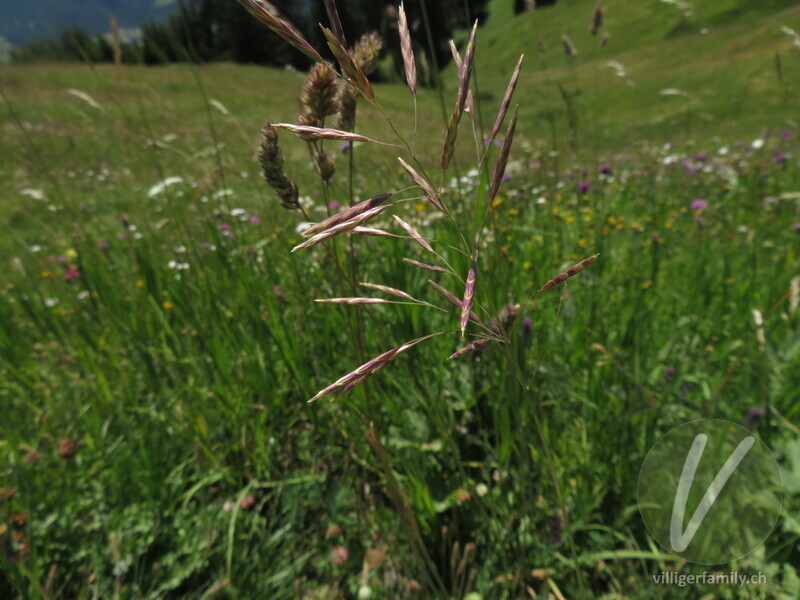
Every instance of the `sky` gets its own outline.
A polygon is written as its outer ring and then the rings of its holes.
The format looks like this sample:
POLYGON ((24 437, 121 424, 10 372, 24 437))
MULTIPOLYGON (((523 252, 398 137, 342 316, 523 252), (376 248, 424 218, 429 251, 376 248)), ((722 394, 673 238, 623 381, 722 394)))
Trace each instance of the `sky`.
POLYGON ((0 36, 12 44, 18 45, 40 36, 52 35, 67 27, 78 26, 93 34, 110 32, 109 20, 112 13, 116 18, 120 27, 133 28, 148 20, 161 20, 171 13, 177 4, 175 0, 0 0, 0 36))

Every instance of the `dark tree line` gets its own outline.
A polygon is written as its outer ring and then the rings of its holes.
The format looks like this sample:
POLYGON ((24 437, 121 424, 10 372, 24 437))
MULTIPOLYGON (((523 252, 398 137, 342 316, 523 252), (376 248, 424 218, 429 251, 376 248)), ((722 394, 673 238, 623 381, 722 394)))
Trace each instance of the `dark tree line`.
MULTIPOLYGON (((226 61, 277 66, 292 65, 300 69, 308 66, 308 59, 266 29, 234 0, 181 0, 176 12, 164 22, 143 24, 140 38, 134 42, 120 43, 121 59, 126 63, 151 65, 190 61, 197 62, 226 61)), ((455 31, 466 29, 474 18, 485 19, 486 0, 406 0, 405 6, 416 49, 433 66, 442 66, 450 60, 448 41, 455 31)), ((93 36, 78 28, 65 30, 55 37, 38 39, 12 50, 12 60, 20 62, 35 61, 75 61, 110 62, 114 60, 115 45, 112 36, 93 36)), ((384 37, 386 50, 396 56, 395 65, 400 65, 396 26, 398 2, 385 0, 338 0, 336 4, 350 45, 365 33, 376 31, 384 37)), ((312 45, 319 49, 327 47, 318 25, 329 23, 322 0, 272 0, 274 4, 300 29, 312 45)))

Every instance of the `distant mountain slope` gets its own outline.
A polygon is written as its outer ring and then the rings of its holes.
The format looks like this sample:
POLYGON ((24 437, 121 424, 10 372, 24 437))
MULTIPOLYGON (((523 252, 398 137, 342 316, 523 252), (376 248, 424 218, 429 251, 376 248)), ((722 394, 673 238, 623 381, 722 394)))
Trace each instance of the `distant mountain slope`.
POLYGON ((53 35, 65 27, 79 26, 92 34, 107 32, 109 28, 109 18, 113 14, 121 27, 131 28, 136 27, 149 20, 161 20, 173 12, 178 5, 174 0, 0 0, 0 36, 16 46, 37 37, 53 35))
MULTIPOLYGON (((481 97, 492 112, 499 103, 519 55, 525 53, 525 63, 514 100, 520 104, 519 130, 540 139, 544 137, 573 138, 578 146, 630 143, 669 131, 677 137, 710 134, 726 138, 742 130, 754 130, 769 123, 796 129, 800 107, 800 51, 789 29, 800 33, 800 4, 795 0, 598 0, 603 8, 603 26, 595 37, 589 31, 597 0, 560 0, 553 6, 515 15, 513 0, 491 0, 488 21, 479 31, 476 64, 481 97), (567 56, 561 36, 567 36, 578 52, 574 57, 567 56)), ((444 78, 452 88, 456 79, 451 65, 444 78)))

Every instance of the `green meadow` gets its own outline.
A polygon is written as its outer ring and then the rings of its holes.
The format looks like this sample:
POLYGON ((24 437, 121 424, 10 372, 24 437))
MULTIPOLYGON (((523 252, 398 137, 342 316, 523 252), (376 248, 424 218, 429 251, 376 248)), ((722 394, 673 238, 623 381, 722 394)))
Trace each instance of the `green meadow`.
MULTIPOLYGON (((454 157, 442 174, 443 143, 460 82, 454 65, 443 68, 440 89, 421 87, 414 99, 403 81, 373 85, 380 108, 359 100, 355 132, 390 145, 325 139, 313 146, 286 130, 278 131, 286 175, 298 185, 300 210, 285 210, 262 176, 256 144, 263 123, 296 123, 305 72, 229 64, 154 67, 48 63, 0 65, 0 258, 0 598, 456 599, 797 598, 800 592, 800 42, 800 6, 775 0, 678 3, 607 0, 598 36, 588 33, 595 2, 576 0, 514 16, 511 2, 492 0, 488 21, 478 29, 471 87, 476 109, 461 119, 454 157), (644 525, 637 502, 637 478, 648 451, 671 429, 697 419, 721 419, 753 431, 774 455, 782 480, 747 502, 774 517, 775 526, 749 554, 726 564, 697 565, 666 549, 644 525), (303 249, 303 227, 382 193, 393 193, 386 210, 362 225, 382 230, 377 236, 345 232, 303 249), (657 585, 654 576, 729 573, 764 576, 760 582, 657 585), (319 391, 392 349, 402 349, 351 388, 308 403, 319 391), (520 54, 525 54, 522 72, 497 142, 485 145, 520 54), (321 181, 311 155, 328 150, 337 165, 331 181, 321 181), (401 157, 436 189, 432 203, 396 158, 401 157), (475 274, 474 315, 462 330, 465 290, 475 274), (596 253, 582 271, 544 291, 549 280, 596 253), (381 298, 381 302, 323 303, 329 298, 381 298), (460 306, 452 306, 429 281, 451 292, 460 306), (448 360, 456 351, 482 339, 477 349, 448 360), (567 35, 578 54, 567 56, 561 37, 567 35), (514 135, 506 165, 502 144, 514 135), (516 130, 506 129, 518 104, 516 130)), ((455 39, 463 57, 469 29, 455 39)))

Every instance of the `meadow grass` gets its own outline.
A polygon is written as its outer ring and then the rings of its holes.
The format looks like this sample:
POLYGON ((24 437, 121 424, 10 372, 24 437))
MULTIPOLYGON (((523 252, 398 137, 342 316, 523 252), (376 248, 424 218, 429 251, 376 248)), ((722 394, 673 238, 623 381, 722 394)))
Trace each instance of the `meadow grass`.
MULTIPOLYGON (((314 299, 344 295, 330 255, 317 248, 289 253, 304 238, 294 230, 302 218, 284 210, 260 179, 254 140, 264 120, 294 122, 302 74, 230 65, 146 69, 55 65, 2 67, 2 149, 4 274, 0 300, 0 399, 6 408, 2 431, 0 597, 374 598, 680 597, 677 590, 652 584, 651 575, 667 568, 690 574, 704 569, 677 560, 655 544, 636 512, 637 470, 657 436, 688 420, 714 416, 755 427, 784 468, 783 518, 765 546, 730 567, 767 573, 767 585, 700 585, 691 591, 729 599, 797 596, 800 342, 798 335, 798 198, 796 93, 777 103, 768 87, 743 96, 740 118, 727 111, 708 85, 689 89, 725 127, 691 125, 627 91, 596 81, 597 62, 525 68, 515 97, 521 115, 505 180, 494 203, 477 295, 484 307, 524 304, 508 344, 447 361, 459 347, 459 311, 444 313, 406 305, 350 307, 315 303, 314 299), (434 331, 454 331, 419 343, 369 380, 368 389, 308 405, 307 399, 367 358, 434 331), (568 74, 585 98, 573 107, 583 126, 571 145, 561 97, 535 90, 568 74), (600 257, 568 283, 523 301, 557 274, 596 252, 600 257), (545 122, 532 116, 548 109, 559 136, 555 147, 545 122), (363 350, 351 344, 355 315, 361 320, 363 350), (98 109, 67 90, 89 93, 98 109), (631 121, 639 141, 629 146, 631 121)), ((364 281, 384 284, 438 305, 430 274, 402 260, 432 260, 424 248, 410 240, 360 238, 353 254, 339 238, 330 247, 364 281)), ((703 73, 681 68, 677 52, 703 55, 709 73, 732 43, 751 48, 781 20, 761 24, 712 48, 657 38, 635 49, 648 90, 701 84, 703 73)), ((297 181, 305 210, 318 221, 350 199, 349 156, 328 142, 338 164, 332 185, 322 190, 304 144, 281 131, 287 174, 297 181)), ((527 27, 495 10, 478 43, 476 98, 489 128, 516 60, 491 40, 519 38, 503 28, 527 27)), ((359 200, 411 185, 394 149, 355 145, 354 190, 359 200)), ((461 210, 486 196, 491 170, 471 170, 475 152, 467 116, 441 200, 461 210)), ((436 91, 418 91, 417 159, 436 170, 444 131, 436 91)), ((419 197, 392 209, 444 248, 462 241, 419 197)), ((377 96, 400 130, 411 137, 415 118, 405 86, 376 86, 377 96)), ((388 141, 382 116, 361 102, 357 132, 388 141)), ((731 92, 748 88, 751 71, 730 64, 731 92)), ((459 273, 467 274, 469 258, 447 253, 459 273)), ((458 280, 436 279, 461 298, 458 280)), ((451 73, 446 100, 453 101, 456 75, 451 73)), ((404 234, 383 215, 378 225, 404 234)))

